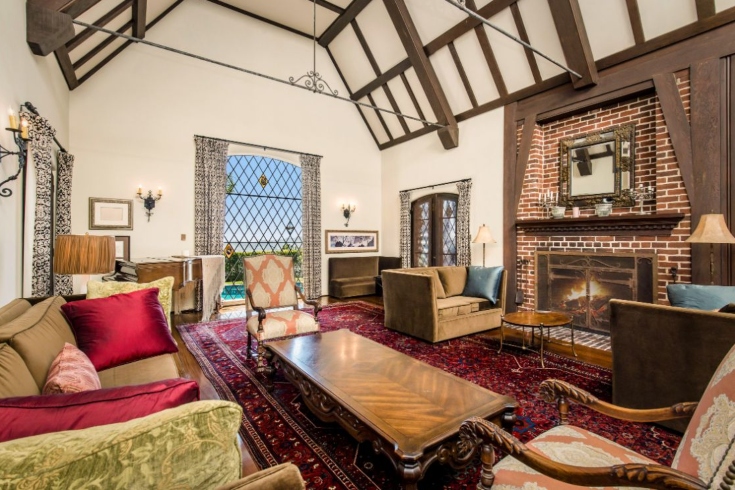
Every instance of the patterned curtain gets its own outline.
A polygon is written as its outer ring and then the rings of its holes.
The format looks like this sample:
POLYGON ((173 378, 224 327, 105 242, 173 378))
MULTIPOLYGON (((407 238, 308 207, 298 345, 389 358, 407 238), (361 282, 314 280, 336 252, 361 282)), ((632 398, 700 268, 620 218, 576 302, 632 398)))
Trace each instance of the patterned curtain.
POLYGON ((401 191, 399 195, 400 199, 400 251, 402 266, 404 268, 411 268, 411 212, 410 191, 401 191))
POLYGON ((300 154, 300 160, 302 171, 302 207, 303 253, 302 271, 304 278, 304 293, 307 298, 312 299, 320 297, 322 293, 321 278, 321 241, 322 237, 321 220, 321 192, 320 165, 321 157, 310 155, 300 154))
POLYGON ((195 160, 195 255, 222 255, 224 246, 223 240, 225 215, 225 200, 227 177, 226 169, 228 148, 228 143, 224 141, 197 136, 195 136, 196 155, 195 160))
POLYGON ((467 266, 471 265, 471 242, 470 219, 471 193, 472 180, 457 182, 458 194, 457 227, 457 266, 467 266))
POLYGON ((53 215, 53 191, 52 172, 53 158, 52 147, 55 131, 45 118, 23 111, 20 116, 29 122, 30 154, 36 173, 36 194, 34 219, 31 276, 31 293, 32 297, 48 296, 52 294, 52 279, 53 215))
MULTIPOLYGON (((57 158, 57 175, 55 221, 55 230, 54 235, 67 235, 71 234, 71 207, 72 177, 74 160, 74 156, 64 151, 59 151, 57 158)), ((72 275, 54 275, 54 294, 59 295, 69 295, 73 294, 72 275)))

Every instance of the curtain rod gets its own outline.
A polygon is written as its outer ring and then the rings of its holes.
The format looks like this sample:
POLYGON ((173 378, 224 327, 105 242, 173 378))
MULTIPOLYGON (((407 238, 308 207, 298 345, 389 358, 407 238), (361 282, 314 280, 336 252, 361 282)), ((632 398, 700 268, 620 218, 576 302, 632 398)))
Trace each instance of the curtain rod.
POLYGON ((462 182, 467 182, 473 180, 470 178, 465 178, 467 179, 463 179, 452 181, 446 182, 430 185, 423 186, 410 189, 406 189, 398 192, 408 192, 423 189, 430 188, 434 188, 440 186, 457 183, 462 182))
MULTIPOLYGON (((25 106, 32 113, 37 116, 42 117, 37 109, 31 102, 27 101, 22 104, 21 103, 21 107, 25 106)), ((54 135, 53 140, 58 147, 62 152, 67 153, 67 152, 63 146, 59 143, 58 139, 57 139, 54 135)))
POLYGON ((232 140, 212 137, 200 135, 194 135, 198 137, 207 138, 212 140, 221 141, 233 144, 248 146, 257 148, 261 148, 264 150, 272 150, 301 155, 301 154, 305 155, 318 157, 323 159, 322 155, 292 150, 280 148, 272 147, 266 145, 262 145, 232 140))

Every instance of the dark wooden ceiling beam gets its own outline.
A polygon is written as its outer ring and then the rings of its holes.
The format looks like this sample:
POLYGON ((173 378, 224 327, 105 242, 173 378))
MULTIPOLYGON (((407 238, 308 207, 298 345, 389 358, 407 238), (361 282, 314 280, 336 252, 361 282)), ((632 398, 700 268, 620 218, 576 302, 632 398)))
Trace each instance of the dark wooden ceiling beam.
POLYGON ((459 74, 466 91, 471 104, 474 108, 478 107, 478 103, 470 82, 457 51, 455 46, 453 42, 449 43, 448 47, 456 68, 459 74))
POLYGON ((312 33, 306 33, 301 31, 266 18, 243 9, 219 0, 207 0, 211 3, 226 8, 230 10, 255 19, 268 24, 282 29, 305 38, 312 39, 313 37, 312 33))
MULTIPOLYGON (((73 63, 73 67, 75 71, 80 69, 84 65, 90 61, 108 46, 117 39, 121 39, 119 37, 111 34, 101 42, 86 53, 83 56, 73 63)), ((127 33, 133 26, 133 22, 131 21, 125 24, 115 32, 122 34, 127 33)))
POLYGON ((415 70, 423 89, 439 123, 446 126, 436 131, 445 149, 449 149, 457 147, 459 143, 459 131, 456 120, 436 74, 424 50, 417 30, 406 5, 405 0, 383 0, 390 17, 401 41, 415 70))
POLYGON ((641 44, 645 42, 645 37, 642 25, 642 21, 638 4, 638 0, 626 0, 626 4, 631 27, 634 37, 635 44, 641 44))
POLYGON ((132 10, 133 36, 142 39, 145 37, 146 24, 147 20, 147 0, 134 0, 132 10))
POLYGON ((695 0, 697 14, 698 20, 702 20, 714 16, 716 13, 715 4, 715 0, 695 0))
MULTIPOLYGON (((351 25, 365 54, 369 61, 377 78, 381 76, 380 68, 356 20, 352 20, 351 25)), ((382 86, 383 89, 393 111, 400 113, 401 111, 390 89, 387 84, 382 86)), ((410 130, 404 117, 397 116, 400 124, 405 134, 410 133, 410 130)))
POLYGON ((406 58, 363 87, 355 91, 351 98, 354 100, 359 100, 376 89, 376 88, 385 84, 411 67, 411 61, 407 58, 406 58))
POLYGON ((317 5, 331 11, 341 15, 346 10, 325 0, 314 0, 317 5))
POLYGON ((86 12, 100 2, 102 0, 77 0, 69 3, 69 5, 61 9, 63 12, 68 14, 74 18, 76 18, 86 12))
POLYGON ((580 10, 578 0, 549 0, 549 4, 555 25, 568 66, 581 75, 581 79, 570 74, 573 86, 578 89, 596 84, 598 77, 597 70, 580 10))
POLYGON ((68 15, 30 2, 26 4, 26 41, 34 54, 41 56, 46 56, 63 45, 74 36, 75 32, 70 15, 68 15))
MULTIPOLYGON (((485 29, 481 23, 474 28, 479 43, 499 95, 501 97, 507 96, 508 92, 500 69, 489 41, 489 37, 485 29)), ((476 4, 474 0, 466 0, 466 6, 470 9, 476 11, 477 9, 476 4)))
MULTIPOLYGON (((377 110, 373 109, 376 115, 386 134, 391 142, 394 138, 391 133, 389 129, 381 112, 377 110)), ((372 94, 368 94, 367 97, 371 105, 377 106, 372 94)))
MULTIPOLYGON (((125 0, 119 4, 92 24, 98 27, 104 27, 127 10, 129 8, 133 5, 133 0, 125 0)), ((96 30, 89 28, 85 28, 70 41, 66 44, 66 48, 70 51, 72 51, 97 32, 96 30)))
POLYGON ((324 47, 328 46, 345 27, 350 24, 365 7, 369 4, 371 0, 353 0, 346 10, 322 33, 318 40, 319 44, 324 47))
MULTIPOLYGON (((529 44, 530 44, 530 40, 524 24, 520 10, 517 3, 513 3, 510 8, 520 39, 529 44)), ((534 79, 534 83, 540 83, 542 80, 537 60, 533 51, 530 49, 524 46, 524 51, 534 79)))
MULTIPOLYGON (((420 105, 410 84, 405 74, 401 72, 400 77, 409 96, 419 117, 420 118, 426 120, 426 118, 420 105)), ((425 122, 422 122, 423 126, 426 127, 429 125, 425 122)))
POLYGON ((68 86, 69 90, 73 90, 79 86, 80 82, 77 77, 73 67, 69 53, 65 46, 61 46, 53 52, 60 67, 63 76, 68 86))

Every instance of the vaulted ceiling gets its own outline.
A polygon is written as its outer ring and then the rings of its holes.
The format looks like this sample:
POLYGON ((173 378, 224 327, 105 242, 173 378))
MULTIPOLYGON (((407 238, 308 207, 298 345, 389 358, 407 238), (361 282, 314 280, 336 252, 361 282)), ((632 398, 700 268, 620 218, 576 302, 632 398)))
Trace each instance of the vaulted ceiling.
MULTIPOLYGON (((599 71, 735 20, 735 0, 465 0, 466 7, 581 75, 580 79, 466 14, 445 0, 206 0, 239 15, 249 16, 301 36, 312 38, 313 7, 316 2, 316 36, 320 45, 326 49, 343 79, 351 99, 444 125, 438 132, 446 149, 457 145, 457 122, 565 83, 581 88, 594 84, 599 71)), ((184 0, 28 0, 67 14, 81 21, 140 38, 184 0)), ((132 42, 75 25, 75 37, 54 52, 68 85, 72 90, 94 75, 132 42)), ((360 106, 359 111, 381 150, 435 130, 436 126, 360 106)))

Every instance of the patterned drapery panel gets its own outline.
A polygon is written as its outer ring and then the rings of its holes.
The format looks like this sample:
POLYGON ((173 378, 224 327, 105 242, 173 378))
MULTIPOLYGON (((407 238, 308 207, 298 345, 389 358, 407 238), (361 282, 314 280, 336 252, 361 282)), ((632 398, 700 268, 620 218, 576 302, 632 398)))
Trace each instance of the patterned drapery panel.
POLYGON ((457 216, 457 266, 467 266, 471 265, 471 242, 470 219, 471 196, 472 180, 457 182, 458 193, 457 216))
POLYGON ((20 116, 29 122, 30 152, 33 166, 36 170, 36 200, 34 214, 34 234, 32 252, 31 293, 35 297, 52 295, 51 269, 52 265, 53 229, 52 216, 53 218, 52 174, 53 156, 52 147, 55 131, 45 118, 23 111, 20 116))
POLYGON ((402 191, 399 193, 400 199, 400 251, 402 266, 404 268, 411 268, 411 199, 409 191, 402 191))
POLYGON ((312 299, 320 297, 322 293, 321 278, 321 241, 322 237, 321 218, 321 190, 320 167, 321 157, 313 155, 300 154, 302 186, 302 210, 303 252, 302 272, 304 279, 304 293, 307 298, 312 299))
POLYGON ((228 148, 229 144, 225 141, 197 136, 195 136, 196 155, 195 160, 195 255, 221 255, 224 247, 223 241, 225 214, 225 200, 227 177, 226 169, 228 148))
MULTIPOLYGON (((74 160, 74 156, 64 151, 59 151, 57 158, 57 174, 56 197, 55 220, 55 235, 67 235, 71 234, 71 207, 72 177, 74 160)), ((69 295, 73 294, 73 284, 71 275, 54 275, 54 294, 59 295, 69 295)))

